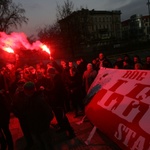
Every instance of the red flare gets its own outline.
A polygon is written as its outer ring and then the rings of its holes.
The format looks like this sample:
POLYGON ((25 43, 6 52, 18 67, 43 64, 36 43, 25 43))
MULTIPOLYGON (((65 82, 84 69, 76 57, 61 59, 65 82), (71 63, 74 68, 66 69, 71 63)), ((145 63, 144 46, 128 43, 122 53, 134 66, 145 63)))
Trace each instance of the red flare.
POLYGON ((45 45, 41 45, 42 50, 46 52, 50 55, 51 53, 49 48, 45 45))
POLYGON ((10 47, 4 47, 3 50, 9 53, 14 53, 14 50, 10 47))
POLYGON ((22 33, 17 33, 13 32, 9 34, 7 34, 4 32, 0 32, 0 49, 1 49, 10 53, 14 53, 14 49, 16 53, 17 52, 21 50, 38 50, 36 51, 40 50, 44 51, 50 55, 51 55, 50 49, 43 43, 42 42, 38 40, 32 43, 29 42, 25 34, 21 32, 22 33))

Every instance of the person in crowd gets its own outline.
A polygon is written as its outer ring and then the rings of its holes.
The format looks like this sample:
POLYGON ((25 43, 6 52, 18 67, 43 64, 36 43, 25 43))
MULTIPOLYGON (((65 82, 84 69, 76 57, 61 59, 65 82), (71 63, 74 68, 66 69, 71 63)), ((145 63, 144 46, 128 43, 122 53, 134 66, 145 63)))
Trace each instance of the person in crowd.
POLYGON ((5 97, 5 98, 9 104, 10 105, 11 105, 12 99, 10 93, 10 89, 12 82, 11 78, 12 79, 10 72, 6 72, 9 70, 7 69, 4 67, 3 67, 0 72, 0 91, 2 92, 5 97))
POLYGON ((13 142, 12 135, 9 128, 10 115, 11 109, 9 104, 4 94, 3 95, 3 91, 0 91, 0 149, 3 150, 14 150, 14 146, 13 142))
POLYGON ((45 75, 45 69, 43 64, 39 63, 37 63, 36 66, 36 72, 40 72, 45 75))
POLYGON ((76 70, 76 67, 73 62, 73 61, 70 60, 68 63, 69 70, 71 68, 75 68, 76 70))
POLYGON ((116 62, 113 67, 115 69, 122 69, 121 66, 122 65, 118 62, 116 62))
POLYGON ((134 65, 134 69, 137 70, 142 70, 143 68, 142 64, 140 63, 135 63, 134 65))
MULTIPOLYGON (((80 57, 76 60, 77 68, 76 66, 78 74, 81 81, 82 83, 83 76, 83 74, 87 67, 87 63, 85 59, 82 58, 84 57, 80 57)), ((82 91, 81 89, 82 93, 82 100, 86 95, 86 93, 84 85, 82 84, 82 91)))
POLYGON ((30 75, 29 66, 28 65, 24 65, 23 70, 23 74, 24 78, 26 81, 30 81, 30 75))
POLYGON ((82 79, 83 74, 86 69, 87 63, 82 57, 79 57, 76 61, 77 66, 77 70, 79 74, 81 77, 82 79))
POLYGON ((57 121, 60 128, 59 131, 66 131, 68 135, 69 138, 74 138, 75 136, 74 130, 73 129, 70 124, 68 119, 65 113, 64 104, 66 98, 68 98, 67 96, 67 92, 63 81, 60 73, 58 73, 54 67, 53 68, 49 68, 48 73, 48 75, 52 80, 51 79, 52 83, 51 88, 49 91, 49 103, 52 108, 53 111, 55 115, 57 121))
POLYGON ((4 76, 6 68, 4 67, 3 66, 0 70, 0 90, 1 90, 5 91, 7 84, 6 86, 5 76, 4 76))
POLYGON ((111 63, 106 57, 103 53, 99 53, 99 70, 102 66, 102 68, 112 68, 113 67, 111 63))
POLYGON ((99 61, 97 61, 97 58, 92 59, 92 62, 91 62, 93 66, 93 69, 97 71, 99 70, 99 61))
MULTIPOLYGON (((66 88, 67 81, 69 76, 69 68, 68 63, 64 60, 63 59, 59 62, 61 63, 59 65, 51 56, 50 60, 52 64, 52 65, 51 69, 52 68, 54 67, 56 72, 60 74, 65 87, 66 88)), ((65 99, 64 103, 65 111, 68 112, 71 110, 70 106, 69 97, 68 96, 69 96, 67 92, 67 96, 65 99)))
POLYGON ((35 82, 36 80, 36 70, 33 66, 29 66, 29 81, 35 82))
MULTIPOLYGON (((63 60, 62 59, 60 63, 62 70, 61 71, 61 75, 64 81, 65 83, 69 75, 69 67, 67 62, 63 60)), ((54 65, 54 67, 55 67, 55 66, 54 65)))
POLYGON ((3 69, 1 71, 1 75, 3 79, 4 83, 4 89, 7 94, 9 93, 9 90, 12 83, 14 82, 15 78, 15 74, 14 65, 10 63, 7 63, 5 67, 3 67, 3 69))
POLYGON ((52 110, 48 104, 47 101, 47 97, 42 93, 38 91, 36 91, 35 84, 32 82, 26 82, 23 87, 23 91, 21 91, 15 94, 15 97, 13 103, 13 113, 14 113, 16 117, 18 117, 20 124, 22 130, 27 143, 25 149, 28 150, 32 149, 34 143, 33 136, 35 137, 39 144, 40 150, 45 150, 52 149, 52 145, 47 143, 45 143, 45 138, 44 134, 46 134, 49 130, 50 123, 53 118, 53 114, 52 110))
POLYGON ((122 57, 118 57, 116 61, 113 65, 113 68, 118 69, 122 69, 123 67, 123 61, 122 57))
POLYGON ((87 66, 87 70, 84 71, 82 82, 84 83, 82 83, 85 88, 86 93, 87 93, 90 87, 90 86, 94 80, 97 75, 97 71, 93 69, 93 65, 90 63, 88 63, 87 66))
POLYGON ((143 65, 143 64, 140 57, 138 55, 134 55, 133 58, 133 69, 135 69, 135 64, 137 64, 137 63, 141 65, 142 67, 143 65))
POLYGON ((69 71, 70 74, 68 79, 67 82, 67 90, 69 94, 69 99, 71 103, 71 105, 75 114, 74 117, 76 117, 80 116, 82 111, 83 111, 82 93, 82 83, 79 77, 77 70, 74 68, 70 68, 69 71))
POLYGON ((53 66, 52 62, 48 62, 46 65, 46 77, 47 75, 48 69, 52 67, 53 67, 53 66))
POLYGON ((147 56, 146 59, 145 63, 143 65, 143 69, 148 70, 150 70, 150 56, 147 56))
MULTIPOLYGON (((123 60, 124 61, 128 62, 128 66, 130 66, 130 69, 133 68, 133 62, 131 58, 128 54, 125 54, 123 60)), ((127 67, 126 69, 128 69, 127 67)))
POLYGON ((6 72, 5 73, 7 74, 5 74, 8 81, 8 87, 10 87, 10 86, 15 79, 15 73, 16 69, 14 64, 12 63, 6 63, 6 72))
POLYGON ((48 97, 48 93, 49 89, 51 89, 52 84, 51 77, 50 79, 47 75, 46 77, 42 72, 37 72, 37 79, 35 83, 35 84, 37 91, 43 91, 48 97))
POLYGON ((132 69, 131 62, 130 64, 129 60, 123 60, 123 69, 132 69))
MULTIPOLYGON (((24 75, 23 74, 23 70, 20 68, 18 68, 15 73, 15 79, 13 83, 11 85, 9 90, 11 94, 12 97, 15 93, 16 91, 16 90, 18 87, 18 82, 22 80, 24 80, 25 83, 24 75)), ((20 83, 19 82, 19 84, 20 84, 20 83)))

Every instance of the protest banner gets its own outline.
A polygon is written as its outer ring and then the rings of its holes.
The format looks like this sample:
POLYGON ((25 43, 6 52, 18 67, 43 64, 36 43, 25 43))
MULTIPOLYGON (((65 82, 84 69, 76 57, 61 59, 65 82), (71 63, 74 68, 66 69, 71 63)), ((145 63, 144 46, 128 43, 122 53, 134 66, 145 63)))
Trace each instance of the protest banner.
POLYGON ((98 74, 91 86, 89 90, 87 95, 86 102, 85 113, 88 118, 93 124, 95 126, 118 145, 121 149, 126 150, 126 149, 135 150, 150 150, 150 91, 150 71, 146 70, 132 70, 110 69, 101 69, 98 74))

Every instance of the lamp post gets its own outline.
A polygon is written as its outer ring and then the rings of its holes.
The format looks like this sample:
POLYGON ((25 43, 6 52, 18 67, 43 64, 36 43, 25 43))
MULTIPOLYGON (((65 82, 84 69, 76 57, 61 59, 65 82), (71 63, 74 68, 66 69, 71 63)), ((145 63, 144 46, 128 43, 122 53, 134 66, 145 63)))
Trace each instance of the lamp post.
MULTIPOLYGON (((148 17, 149 26, 148 26, 148 34, 150 34, 150 1, 148 0, 147 5, 148 5, 148 15, 149 15, 148 17)), ((149 36, 150 36, 150 35, 149 36)))

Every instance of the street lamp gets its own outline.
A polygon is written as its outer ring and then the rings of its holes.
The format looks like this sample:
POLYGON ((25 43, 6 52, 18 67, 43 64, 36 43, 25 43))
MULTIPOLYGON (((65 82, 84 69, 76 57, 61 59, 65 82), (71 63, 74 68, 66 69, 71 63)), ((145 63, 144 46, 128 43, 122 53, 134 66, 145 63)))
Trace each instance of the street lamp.
POLYGON ((149 26, 148 31, 149 35, 150 33, 150 1, 148 0, 147 4, 148 6, 148 12, 149 14, 148 19, 149 25, 148 28, 149 26))

